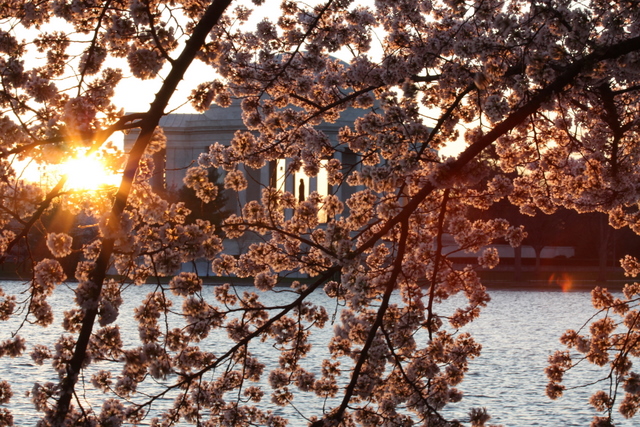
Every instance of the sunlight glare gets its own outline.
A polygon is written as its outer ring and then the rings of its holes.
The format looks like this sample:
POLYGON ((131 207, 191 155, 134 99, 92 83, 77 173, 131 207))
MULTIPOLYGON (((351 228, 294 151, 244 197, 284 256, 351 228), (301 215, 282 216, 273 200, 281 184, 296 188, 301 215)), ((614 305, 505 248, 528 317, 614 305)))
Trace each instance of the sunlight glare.
POLYGON ((74 190, 96 190, 102 187, 109 186, 118 186, 120 181, 120 176, 107 170, 100 159, 93 157, 84 157, 71 159, 63 164, 59 168, 59 173, 67 176, 66 188, 74 190))

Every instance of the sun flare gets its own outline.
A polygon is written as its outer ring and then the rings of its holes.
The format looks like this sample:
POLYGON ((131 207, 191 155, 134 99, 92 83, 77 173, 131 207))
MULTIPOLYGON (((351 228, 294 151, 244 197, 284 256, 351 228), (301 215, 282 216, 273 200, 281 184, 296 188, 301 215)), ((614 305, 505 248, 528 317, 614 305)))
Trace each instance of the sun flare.
POLYGON ((59 166, 59 174, 67 176, 66 188, 76 190, 96 190, 106 186, 109 187, 118 185, 120 180, 120 176, 109 171, 100 159, 93 157, 80 157, 71 159, 59 166))

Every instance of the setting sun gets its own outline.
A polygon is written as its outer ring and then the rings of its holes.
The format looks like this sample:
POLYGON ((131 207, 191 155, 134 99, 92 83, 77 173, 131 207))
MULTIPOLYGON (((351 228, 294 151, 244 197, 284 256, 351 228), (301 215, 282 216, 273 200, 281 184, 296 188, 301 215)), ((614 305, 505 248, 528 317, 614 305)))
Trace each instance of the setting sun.
POLYGON ((93 157, 83 157, 81 158, 74 158, 59 166, 58 172, 62 175, 67 175, 67 181, 66 186, 68 189, 81 190, 95 190, 105 186, 117 186, 120 181, 120 176, 109 171, 104 165, 100 159, 93 157))

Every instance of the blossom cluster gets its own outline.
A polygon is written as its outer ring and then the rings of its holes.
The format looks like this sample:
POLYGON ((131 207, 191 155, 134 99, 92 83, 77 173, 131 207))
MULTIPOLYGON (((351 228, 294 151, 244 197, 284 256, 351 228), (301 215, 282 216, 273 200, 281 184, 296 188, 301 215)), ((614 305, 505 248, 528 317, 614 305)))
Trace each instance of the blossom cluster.
POLYGON ((589 326, 577 331, 569 329, 561 338, 561 343, 567 347, 569 351, 558 351, 549 358, 549 365, 545 371, 549 380, 546 393, 553 399, 559 398, 565 390, 563 383, 565 374, 577 364, 584 360, 601 367, 605 367, 610 374, 608 378, 608 382, 622 385, 620 394, 624 393, 622 397, 610 388, 606 390, 600 389, 591 396, 590 403, 597 411, 604 413, 605 417, 595 417, 592 425, 610 422, 614 408, 618 406, 619 412, 626 418, 632 418, 640 408, 640 401, 638 397, 640 390, 638 386, 640 377, 634 368, 633 363, 640 355, 637 343, 640 336, 638 332, 638 323, 640 319, 638 312, 637 299, 638 288, 636 284, 626 286, 624 290, 625 298, 614 297, 608 290, 598 287, 592 291, 592 305, 604 315, 591 322, 589 326))

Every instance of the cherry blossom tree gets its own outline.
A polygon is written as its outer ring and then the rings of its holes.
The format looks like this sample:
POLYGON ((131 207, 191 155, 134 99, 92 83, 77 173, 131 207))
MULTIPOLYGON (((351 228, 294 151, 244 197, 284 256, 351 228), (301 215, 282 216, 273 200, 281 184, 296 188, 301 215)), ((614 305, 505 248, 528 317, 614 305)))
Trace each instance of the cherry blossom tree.
MULTIPOLYGON (((235 3, 230 0, 61 0, 36 2, 8 0, 0 3, 0 162, 0 251, 4 260, 25 241, 54 202, 97 219, 99 237, 85 244, 76 272, 75 301, 53 310, 47 299, 66 277, 58 260, 73 249, 68 233, 48 234, 49 259, 31 258, 32 272, 21 298, 0 292, 0 321, 18 317, 44 327, 61 322, 65 331, 52 346, 27 341, 17 329, 0 346, 0 356, 28 354, 57 373, 58 383, 35 383, 30 394, 43 426, 136 424, 145 419, 153 425, 286 425, 286 420, 268 408, 294 405, 294 396, 310 393, 325 401, 324 410, 304 415, 310 425, 460 425, 441 411, 463 397, 457 386, 482 346, 460 328, 474 320, 490 299, 477 274, 478 267, 493 268, 499 261, 496 250, 484 249, 475 264, 456 270, 442 240, 451 235, 460 249, 477 252, 498 238, 519 246, 525 231, 499 218, 471 221, 465 215, 469 207, 484 209, 505 198, 526 214, 563 208, 607 213, 611 225, 639 230, 639 180, 640 3, 633 1, 568 0, 494 1, 322 0, 315 4, 284 0, 276 14, 274 2, 235 3), (185 204, 168 202, 152 190, 153 156, 166 141, 158 125, 187 70, 198 63, 208 68, 187 99, 198 110, 241 102, 246 130, 239 130, 230 145, 213 144, 184 179, 205 203, 216 197, 217 186, 207 180, 207 168, 223 168, 226 188, 240 193, 247 187, 246 168, 258 169, 278 159, 289 159, 289 172, 315 176, 324 168, 333 187, 353 186, 349 199, 313 192, 304 200, 273 186, 261 188, 261 200, 250 202, 221 225, 226 242, 251 235, 255 242, 239 257, 226 253, 213 225, 203 219, 188 223, 185 204), (53 166, 75 156, 100 154, 117 168, 122 158, 111 142, 119 132, 140 132, 125 161, 120 187, 112 192, 75 192, 66 187, 64 177, 46 189, 23 178, 21 161, 53 166), (127 114, 113 100, 123 77, 157 82, 154 100, 145 113, 127 114), (149 281, 155 284, 133 315, 140 326, 137 345, 124 345, 118 324, 128 288, 149 281), (176 272, 181 263, 207 258, 218 275, 252 279, 256 290, 243 292, 226 283, 208 292, 195 274, 176 272), (346 108, 362 109, 362 117, 340 131, 338 141, 331 141, 317 126, 337 119, 346 108), (309 277, 290 286, 291 302, 269 306, 262 298, 293 272, 309 277), (334 327, 326 358, 309 369, 314 331, 334 327), (337 317, 308 297, 322 289, 340 311, 337 317), (447 314, 440 303, 459 293, 466 297, 466 304, 447 314), (255 349, 265 341, 281 354, 269 365, 255 349), (197 345, 221 330, 229 339, 212 350, 197 345), (347 169, 335 154, 348 149, 358 157, 358 166, 347 169), (106 393, 101 407, 79 392, 89 386, 106 393), (456 142, 464 147, 454 158, 438 154, 456 142), (177 396, 171 409, 157 409, 159 398, 177 396), (161 383, 162 393, 146 393, 148 382, 161 383), (327 213, 328 223, 319 223, 319 211, 327 213)), ((640 386, 633 362, 640 352, 637 309, 640 284, 628 284, 621 300, 598 288, 593 304, 607 316, 562 337, 563 343, 603 369, 612 386, 594 395, 591 403, 603 413, 591 425, 612 425, 615 407, 630 418, 640 407, 640 386)), ((548 395, 555 398, 563 392, 562 377, 577 361, 575 352, 564 351, 550 358, 548 395)), ((460 422, 485 426, 491 417, 479 407, 460 422)), ((639 261, 627 256, 622 263, 631 277, 640 273, 639 261)), ((0 404, 11 402, 11 383, 0 380, 0 404)), ((5 406, 0 409, 0 425, 19 424, 5 406)))

